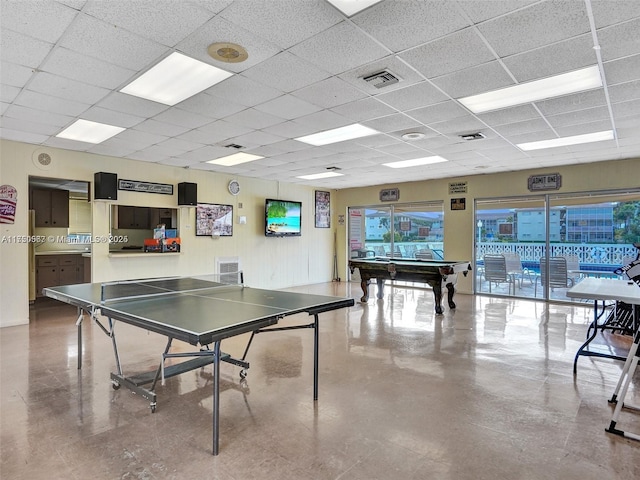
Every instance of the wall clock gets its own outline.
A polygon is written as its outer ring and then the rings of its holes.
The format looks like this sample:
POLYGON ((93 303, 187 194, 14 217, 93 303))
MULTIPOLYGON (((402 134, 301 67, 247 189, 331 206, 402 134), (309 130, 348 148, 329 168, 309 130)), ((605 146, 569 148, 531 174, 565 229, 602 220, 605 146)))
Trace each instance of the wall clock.
POLYGON ((231 194, 234 195, 238 195, 240 191, 240 185, 238 181, 236 180, 231 180, 228 185, 228 189, 231 194))

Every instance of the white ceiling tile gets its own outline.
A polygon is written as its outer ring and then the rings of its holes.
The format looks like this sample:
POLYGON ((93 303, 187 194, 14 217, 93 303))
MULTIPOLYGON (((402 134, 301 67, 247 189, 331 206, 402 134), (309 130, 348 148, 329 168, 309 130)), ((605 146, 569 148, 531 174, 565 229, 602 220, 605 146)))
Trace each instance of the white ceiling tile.
POLYGON ((33 75, 33 69, 20 65, 4 61, 0 63, 0 80, 3 86, 8 85, 22 88, 33 75))
POLYGON ((548 123, 541 118, 537 118, 518 122, 513 122, 494 127, 494 128, 500 135, 508 137, 532 132, 548 130, 548 123))
POLYGON ((282 118, 260 111, 256 109, 249 108, 235 114, 225 117, 225 121, 239 125, 241 125, 258 130, 277 124, 282 122, 282 118))
POLYGON ((520 122, 525 120, 529 120, 541 117, 538 111, 534 108, 532 104, 526 104, 485 113, 479 114, 478 118, 490 126, 504 125, 513 122, 520 122))
POLYGON ((290 120, 299 117, 307 115, 321 110, 321 107, 310 103, 291 95, 284 95, 254 107, 258 110, 282 118, 290 120))
POLYGON ((84 8, 83 12, 118 28, 127 30, 167 46, 174 46, 198 27, 204 24, 212 17, 213 13, 195 5, 185 2, 165 1, 143 2, 133 2, 129 0, 89 1, 84 8))
POLYGON ((254 148, 279 142, 283 139, 283 137, 262 131, 254 131, 246 134, 233 137, 229 139, 231 143, 235 143, 247 148, 254 148))
POLYGON ((603 63, 607 82, 611 85, 628 82, 634 80, 640 79, 640 54, 603 63))
POLYGON ((362 122, 362 124, 381 132, 390 132, 403 129, 410 129, 421 126, 419 122, 403 114, 400 113, 362 122))
POLYGON ((429 126, 439 132, 446 135, 450 134, 457 135, 473 133, 481 131, 486 127, 476 117, 469 115, 468 116, 455 118, 454 119, 430 124, 429 126))
POLYGON ((181 158, 193 162, 206 162, 210 160, 224 156, 229 154, 229 149, 223 147, 213 146, 204 146, 191 151, 185 153, 181 155, 181 158))
POLYGON ((294 54, 311 62, 320 68, 333 74, 338 74, 386 56, 389 52, 348 22, 342 22, 292 47, 290 51, 294 54))
POLYGON ((545 115, 553 115, 596 107, 606 105, 606 99, 604 93, 602 88, 593 90, 550 99, 535 103, 536 107, 545 115))
POLYGON ((219 119, 239 112, 247 108, 246 106, 229 99, 225 100, 224 98, 204 93, 200 93, 185 100, 177 105, 180 109, 198 114, 212 119, 219 119))
POLYGON ((560 137, 563 137, 579 135, 604 131, 613 129, 609 119, 605 119, 597 122, 591 122, 573 125, 554 127, 560 137))
POLYGON ((101 59, 109 63, 137 71, 148 68, 161 59, 166 50, 161 45, 129 32, 118 28, 118 35, 113 35, 114 26, 96 19, 87 15, 81 14, 72 24, 59 42, 60 46, 88 56, 96 56, 98 51, 101 59))
POLYGON ((461 15, 457 13, 455 6, 447 2, 427 1, 386 1, 373 6, 353 18, 353 22, 369 33, 374 35, 386 46, 392 51, 397 52, 440 37, 469 26, 469 22, 461 15), (429 19, 429 28, 425 28, 425 19, 429 19))
POLYGON ((53 45, 44 41, 35 39, 12 31, 3 27, 0 31, 0 51, 2 54, 2 61, 21 65, 32 68, 37 68, 52 50, 53 45))
POLYGON ((597 58, 593 47, 593 41, 590 34, 585 34, 580 36, 548 46, 505 58, 504 63, 509 70, 516 78, 517 82, 524 82, 552 76, 576 70, 597 64, 597 58))
POLYGON ((153 134, 171 137, 179 135, 189 130, 189 127, 182 127, 164 122, 160 122, 153 119, 149 119, 137 124, 134 128, 137 130, 153 134))
POLYGON ((2 116, 2 128, 19 131, 22 130, 26 132, 44 135, 56 135, 60 130, 60 128, 54 125, 46 124, 31 120, 27 120, 6 116, 2 116))
POLYGON ((486 63, 432 79, 433 84, 440 88, 451 98, 459 98, 513 85, 513 81, 502 65, 496 61, 486 63))
POLYGON ((108 89, 90 85, 55 75, 45 72, 37 72, 33 77, 29 84, 28 89, 31 90, 56 97, 78 101, 83 103, 92 104, 97 102, 106 97, 111 92, 108 89))
POLYGON ((440 91, 434 85, 427 81, 422 82, 400 89, 387 93, 382 90, 375 98, 379 101, 396 109, 401 111, 414 109, 420 107, 431 105, 447 100, 448 96, 440 91))
POLYGON ((636 55, 640 53, 640 43, 638 40, 638 31, 640 31, 640 18, 638 18, 610 27, 604 28, 598 31, 598 36, 601 48, 602 57, 605 62, 627 56, 636 55))
POLYGON ((2 1, 2 14, 0 18, 0 30, 9 29, 52 44, 57 42, 76 16, 78 12, 59 3, 42 1, 2 1))
POLYGON ((126 157, 136 151, 135 147, 125 142, 119 142, 115 136, 99 144, 98 144, 87 150, 89 152, 100 155, 105 155, 117 157, 126 157))
POLYGON ((609 93, 611 102, 616 103, 627 100, 632 99, 640 99, 640 80, 637 80, 615 85, 609 88, 609 93))
POLYGON ((351 123, 348 119, 337 114, 329 110, 323 110, 294 120, 293 122, 311 128, 311 132, 326 130, 341 127, 351 123))
POLYGON ((318 105, 324 108, 330 108, 366 97, 365 94, 339 78, 335 77, 331 77, 304 88, 297 90, 291 94, 313 104, 318 105))
POLYGON ((40 68, 41 70, 55 74, 66 78, 70 78, 88 84, 111 89, 115 89, 122 86, 135 75, 135 71, 110 64, 83 54, 63 48, 56 48, 46 60, 40 68))
POLYGON ((58 113, 64 115, 77 116, 85 112, 90 105, 77 102, 53 97, 27 90, 23 90, 18 96, 15 101, 16 104, 35 109, 58 113))
POLYGON ((180 155, 193 150, 196 150, 205 146, 206 145, 200 145, 196 143, 175 138, 170 138, 166 140, 157 144, 159 147, 171 149, 177 152, 180 152, 180 155))
POLYGON ((494 60, 495 58, 491 51, 481 41, 474 28, 468 28, 418 47, 412 49, 400 54, 401 58, 410 64, 426 77, 431 78, 437 77, 494 60))
POLYGON ((567 8, 568 2, 561 0, 552 0, 537 3, 529 7, 481 24, 477 28, 492 46, 500 57, 504 57, 557 42, 589 32, 589 22, 584 2, 571 2, 571 8, 567 8), (526 35, 522 30, 523 25, 527 25, 526 35))
POLYGON ((278 97, 282 95, 283 91, 267 86, 241 75, 235 75, 208 89, 206 93, 230 103, 246 106, 251 106, 265 102, 278 97))
POLYGON ((425 124, 430 124, 438 122, 468 115, 467 110, 456 102, 452 100, 437 104, 408 111, 407 114, 418 121, 425 124))
POLYGON ((132 127, 144 121, 144 118, 135 116, 98 107, 91 107, 81 114, 83 119, 95 122, 127 128, 132 127))
POLYGON ((0 101, 8 103, 12 103, 16 99, 18 95, 21 91, 21 88, 8 85, 3 85, 0 91, 0 101))
POLYGON ((640 113, 640 99, 630 100, 630 101, 614 103, 612 106, 614 115, 616 119, 618 118, 630 116, 638 116, 640 113))
POLYGON ((211 117, 207 117, 179 108, 170 108, 154 116, 154 119, 159 121, 186 127, 192 129, 201 127, 210 123, 213 121, 211 117))
POLYGON ((0 127, 0 135, 3 139, 31 144, 40 144, 44 143, 51 137, 48 135, 37 134, 23 130, 13 130, 8 128, 0 127))
POLYGON ((276 89, 288 93, 319 81, 332 75, 307 61, 288 52, 281 52, 273 57, 267 62, 263 62, 244 71, 242 75, 256 82, 276 89))
POLYGON ((343 17, 326 2, 320 2, 300 1, 295 4, 296 15, 291 15, 292 4, 290 0, 271 0, 267 2, 235 2, 221 13, 221 16, 233 23, 240 25, 282 48, 288 48, 299 43, 304 40, 317 34, 341 21, 343 17))
POLYGON ((477 0, 458 0, 457 3, 466 13, 474 23, 480 23, 495 17, 502 16, 510 12, 521 9, 539 1, 540 0, 495 0, 482 2, 477 0))
POLYGON ((129 145, 136 146, 140 149, 160 143, 170 137, 162 135, 131 129, 127 129, 117 135, 118 140, 122 142, 126 141, 129 145))
MULTIPOLYGON (((197 131, 202 132, 209 136, 208 144, 216 144, 224 140, 237 136, 245 134, 253 130, 247 126, 231 123, 223 120, 219 120, 193 131, 193 132, 197 131)), ((182 136, 185 138, 186 134, 182 136)))
POLYGON ((8 117, 37 122, 55 126, 61 128, 72 123, 74 117, 41 110, 38 110, 13 104, 3 113, 8 117))
POLYGON ((597 120, 606 120, 610 118, 608 109, 605 105, 601 107, 597 107, 569 112, 561 114, 549 116, 546 117, 550 124, 554 127, 559 127, 580 124, 586 123, 597 120))
POLYGON ((144 99, 130 95, 118 92, 111 92, 108 96, 102 99, 97 105, 104 108, 141 117, 152 117, 170 108, 166 105, 144 99))
POLYGON ((337 106, 331 109, 333 112, 357 122, 380 117, 395 113, 396 110, 386 105, 374 98, 365 98, 363 99, 337 106))
POLYGON ((626 22, 630 19, 640 17, 640 11, 636 0, 592 0, 591 5, 594 17, 596 28, 600 28, 618 23, 626 22))
POLYGON ((157 163, 170 166, 181 167, 187 167, 195 163, 199 163, 192 160, 187 159, 183 157, 170 157, 157 163))

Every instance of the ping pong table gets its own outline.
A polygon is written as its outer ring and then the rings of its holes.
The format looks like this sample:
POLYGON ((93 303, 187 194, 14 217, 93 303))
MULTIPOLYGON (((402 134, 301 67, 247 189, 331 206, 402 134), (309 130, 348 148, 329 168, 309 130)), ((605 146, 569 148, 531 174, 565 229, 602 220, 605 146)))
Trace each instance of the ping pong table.
POLYGON ((78 307, 78 368, 81 368, 82 317, 86 312, 111 340, 115 357, 116 371, 110 374, 114 390, 123 385, 149 401, 152 413, 156 411, 157 401, 155 390, 158 381, 213 364, 213 455, 219 454, 219 381, 221 360, 241 367, 240 377, 245 378, 249 364, 246 359, 252 340, 257 333, 309 328, 314 329, 314 402, 318 397, 319 329, 318 320, 321 313, 352 306, 355 300, 348 298, 252 288, 239 284, 230 284, 212 280, 212 276, 149 279, 119 282, 79 284, 45 288, 43 295, 78 307), (168 337, 157 371, 124 376, 114 328, 118 321, 168 337), (238 359, 221 351, 221 340, 250 332, 251 336, 242 357, 238 359), (282 318, 300 313, 314 316, 313 322, 280 327, 274 327, 282 318), (193 352, 170 353, 173 340, 183 341, 196 347, 193 352), (180 363, 165 366, 166 359, 181 359, 180 363), (105 326, 101 321, 99 315, 108 319, 105 326))

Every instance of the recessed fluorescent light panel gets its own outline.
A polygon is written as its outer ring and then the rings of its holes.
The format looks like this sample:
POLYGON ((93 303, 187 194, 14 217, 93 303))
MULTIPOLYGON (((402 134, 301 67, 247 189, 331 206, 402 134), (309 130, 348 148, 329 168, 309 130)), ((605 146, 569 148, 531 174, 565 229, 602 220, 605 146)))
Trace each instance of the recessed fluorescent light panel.
POLYGON ((318 133, 296 138, 296 140, 316 146, 320 146, 377 134, 380 132, 360 124, 353 124, 347 126, 325 131, 318 133))
POLYGON ((437 156, 432 156, 430 157, 426 157, 414 159, 382 164, 385 166, 393 168, 405 168, 424 165, 439 163, 449 161, 443 157, 437 156))
POLYGON ((218 83, 232 75, 231 73, 187 56, 174 52, 135 80, 119 91, 124 93, 167 105, 172 106, 218 83))
POLYGON ((327 0, 347 16, 351 16, 369 7, 370 6, 380 2, 382 0, 327 0))
POLYGON ((474 113, 481 113, 541 100, 602 87, 602 80, 598 66, 593 66, 571 72, 488 92, 458 99, 461 103, 474 113))
POLYGON ((89 143, 98 144, 116 135, 125 130, 125 128, 90 121, 81 119, 79 119, 64 130, 57 134, 56 137, 89 143))
POLYGON ((205 162, 207 163, 225 166, 232 166, 256 160, 264 158, 264 157, 256 155, 241 152, 232 155, 219 158, 205 162))
POLYGON ((327 178, 339 176, 343 176, 345 174, 334 172, 322 172, 324 173, 313 174, 301 176, 298 176, 297 178, 309 180, 313 180, 327 178))
POLYGON ((548 140, 532 142, 517 144, 517 147, 525 151, 543 149, 589 143, 614 139, 614 132, 610 130, 586 134, 559 138, 548 140))

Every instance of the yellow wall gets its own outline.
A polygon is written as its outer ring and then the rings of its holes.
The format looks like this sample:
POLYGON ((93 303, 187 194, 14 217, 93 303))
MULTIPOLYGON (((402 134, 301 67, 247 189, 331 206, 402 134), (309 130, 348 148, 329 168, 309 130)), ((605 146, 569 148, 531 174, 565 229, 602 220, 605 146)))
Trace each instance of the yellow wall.
MULTIPOLYGON (((18 206, 15 224, 0 224, 0 238, 28 234, 28 176, 33 176, 92 181, 97 171, 112 172, 123 178, 176 185, 181 182, 198 183, 198 202, 232 204, 234 208, 234 236, 215 239, 195 236, 194 208, 181 207, 179 220, 182 249, 181 255, 162 257, 109 257, 107 244, 94 244, 92 252, 92 278, 96 282, 145 277, 214 273, 216 257, 240 257, 248 286, 264 288, 279 288, 330 281, 333 277, 334 231, 337 235, 338 277, 347 280, 347 206, 378 205, 381 188, 399 188, 401 203, 443 199, 445 206, 445 235, 447 258, 471 260, 474 240, 473 203, 475 198, 528 195, 527 180, 531 174, 559 172, 562 176, 561 193, 592 191, 638 187, 640 183, 640 159, 633 159, 457 178, 331 191, 331 229, 314 229, 314 188, 310 187, 159 165, 110 157, 0 140, 0 184, 13 185, 18 191, 18 206), (303 201, 303 237, 276 239, 264 237, 264 198, 278 198, 303 201), (44 150, 54 159, 48 171, 37 168, 32 158, 44 150), (449 182, 466 182, 468 189, 466 194, 448 195, 449 182), (451 197, 466 197, 466 211, 450 211, 451 197), (231 178, 238 178, 242 192, 235 197, 228 194, 227 185, 231 178), (247 217, 247 225, 237 224, 239 214, 247 217), (344 224, 339 224, 338 215, 344 215, 344 224)), ((0 327, 28 323, 28 249, 26 244, 0 243, 0 327)), ((173 196, 119 191, 117 204, 177 208, 177 187, 173 196)), ((93 236, 110 235, 109 212, 111 201, 92 201, 93 236)), ((458 291, 471 294, 471 277, 458 280, 458 291)))
MULTIPOLYGON (((379 194, 381 189, 392 188, 400 188, 400 203, 406 203, 435 200, 444 200, 446 258, 457 260, 472 260, 475 231, 473 206, 475 198, 485 198, 529 195, 527 178, 531 175, 546 173, 560 173, 562 177, 562 186, 558 193, 597 191, 630 188, 638 188, 640 184, 640 159, 631 159, 531 170, 526 170, 496 174, 477 175, 445 179, 349 189, 338 192, 332 206, 334 216, 344 214, 345 224, 338 226, 337 234, 339 249, 338 262, 341 278, 347 278, 347 225, 348 221, 347 210, 349 206, 381 205, 379 194), (449 194, 449 182, 467 182, 467 194, 449 194), (466 198, 466 207, 464 211, 450 211, 450 198, 466 198)), ((472 293, 472 277, 458 279, 457 290, 461 293, 472 293)))
MULTIPOLYGON (((247 286, 259 288, 280 288, 330 281, 333 276, 333 230, 314 228, 314 188, 252 178, 245 178, 204 171, 149 164, 142 162, 0 140, 0 184, 11 184, 19 191, 15 224, 0 224, 0 239, 28 234, 28 176, 69 179, 93 182, 95 171, 115 172, 121 178, 174 185, 174 196, 122 191, 118 192, 117 204, 177 208, 177 184, 181 182, 198 183, 198 202, 230 204, 234 206, 234 236, 215 239, 195 236, 195 208, 180 206, 179 217, 182 251, 181 255, 120 257, 109 256, 107 244, 94 244, 92 248, 92 280, 96 282, 173 275, 192 275, 214 273, 217 257, 239 257, 247 286), (303 201, 302 237, 266 238, 264 234, 264 198, 276 198, 303 201), (33 155, 43 151, 49 153, 53 160, 49 169, 43 170, 34 164, 33 155), (237 177, 241 186, 240 195, 232 196, 227 189, 228 181, 237 177), (248 223, 240 225, 237 218, 245 215, 248 223)), ((0 243, 0 327, 28 323, 28 248, 26 244, 10 243, 0 243)), ((93 236, 104 236, 110 233, 110 201, 92 201, 93 236)))

